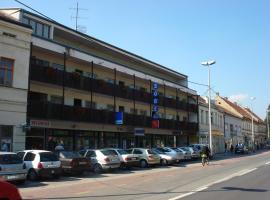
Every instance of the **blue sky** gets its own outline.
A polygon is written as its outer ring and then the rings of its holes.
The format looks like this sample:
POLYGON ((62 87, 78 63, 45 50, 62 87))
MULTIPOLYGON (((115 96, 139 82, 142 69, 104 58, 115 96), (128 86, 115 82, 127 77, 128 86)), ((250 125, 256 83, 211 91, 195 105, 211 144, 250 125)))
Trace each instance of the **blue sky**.
MULTIPOLYGON (((250 97, 254 95, 253 108, 260 117, 265 118, 266 109, 270 101, 270 83, 269 79, 270 73, 270 11, 270 1, 266 0, 253 1, 249 0, 228 0, 224 1, 210 0, 86 0, 78 0, 80 7, 88 10, 80 10, 79 24, 87 27, 87 34, 149 59, 187 75, 191 81, 207 84, 207 69, 201 66, 199 62, 210 59, 214 59, 218 62, 212 67, 212 80, 213 90, 220 93, 220 95, 230 97, 244 106, 252 104, 250 97)), ((71 8, 76 6, 76 0, 20 0, 59 22, 71 27, 75 27, 75 20, 70 17, 76 14, 71 8)), ((12 0, 0 0, 0 7, 23 7, 12 0)), ((190 87, 198 91, 199 95, 207 95, 207 88, 189 83, 190 87)))

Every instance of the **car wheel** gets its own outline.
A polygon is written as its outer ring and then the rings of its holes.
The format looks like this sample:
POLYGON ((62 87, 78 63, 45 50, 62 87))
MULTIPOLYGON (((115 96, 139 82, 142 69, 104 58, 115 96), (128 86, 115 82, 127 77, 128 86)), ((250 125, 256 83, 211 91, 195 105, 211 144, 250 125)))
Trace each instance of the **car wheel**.
POLYGON ((99 164, 95 164, 94 167, 93 171, 98 174, 100 174, 102 171, 102 166, 99 164))
POLYGON ((141 160, 140 162, 140 166, 141 168, 145 168, 148 167, 148 164, 146 160, 141 160))
POLYGON ((29 180, 34 181, 38 180, 38 176, 34 169, 30 169, 28 173, 28 176, 29 180))
POLYGON ((160 162, 161 166, 167 166, 168 165, 168 161, 165 159, 161 159, 160 162))

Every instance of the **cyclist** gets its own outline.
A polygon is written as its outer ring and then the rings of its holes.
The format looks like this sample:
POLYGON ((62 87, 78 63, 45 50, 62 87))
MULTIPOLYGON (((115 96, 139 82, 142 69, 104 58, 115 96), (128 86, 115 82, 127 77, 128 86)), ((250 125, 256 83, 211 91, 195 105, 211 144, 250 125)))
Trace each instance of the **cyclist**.
POLYGON ((201 151, 201 155, 202 159, 204 155, 205 157, 205 158, 208 164, 210 156, 210 150, 208 146, 206 145, 207 146, 203 146, 201 151))

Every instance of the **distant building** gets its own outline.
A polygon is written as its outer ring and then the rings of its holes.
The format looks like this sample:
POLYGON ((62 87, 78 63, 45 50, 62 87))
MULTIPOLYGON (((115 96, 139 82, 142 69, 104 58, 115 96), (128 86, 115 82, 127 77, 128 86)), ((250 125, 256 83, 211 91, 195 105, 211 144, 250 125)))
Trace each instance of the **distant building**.
MULTIPOLYGON (((212 136, 213 152, 215 153, 219 153, 224 152, 225 143, 224 142, 224 114, 223 109, 219 108, 221 107, 216 106, 215 101, 211 102, 211 120, 212 126, 211 124, 212 130, 212 136)), ((198 141, 199 143, 208 144, 209 144, 209 115, 208 100, 209 99, 200 97, 199 100, 199 124, 198 141)))
POLYGON ((9 17, 0 15, 0 151, 15 151, 24 149, 25 145, 25 133, 23 128, 26 123, 27 98, 28 90, 28 74, 29 68, 30 46, 32 30, 30 26, 21 23, 9 17))

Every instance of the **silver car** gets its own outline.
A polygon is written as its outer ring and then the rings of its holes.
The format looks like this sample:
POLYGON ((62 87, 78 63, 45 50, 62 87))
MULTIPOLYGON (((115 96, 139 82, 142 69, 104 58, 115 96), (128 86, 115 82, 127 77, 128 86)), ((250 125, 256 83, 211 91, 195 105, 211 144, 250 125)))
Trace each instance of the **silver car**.
POLYGON ((0 178, 1 178, 7 181, 15 181, 20 183, 24 183, 26 179, 27 175, 26 165, 23 162, 15 153, 7 152, 0 152, 0 178))
POLYGON ((127 150, 130 154, 134 154, 139 157, 140 162, 140 166, 141 168, 145 168, 149 166, 150 165, 159 165, 160 163, 160 157, 157 153, 150 149, 142 148, 132 148, 127 150))
POLYGON ((120 160, 117 154, 114 150, 106 149, 89 149, 87 150, 83 150, 79 152, 81 155, 89 159, 91 163, 91 169, 96 173, 100 173, 105 170, 120 168, 120 160))
POLYGON ((192 159, 196 159, 200 158, 200 154, 198 150, 196 148, 188 147, 183 147, 183 148, 188 150, 192 153, 191 154, 192 159))
POLYGON ((184 159, 187 160, 191 160, 192 159, 191 152, 190 150, 184 147, 179 147, 180 150, 183 151, 184 155, 184 159))
POLYGON ((176 156, 167 154, 159 148, 153 148, 152 150, 156 152, 161 157, 160 162, 160 163, 162 166, 171 165, 175 163, 176 163, 177 159, 176 156))

